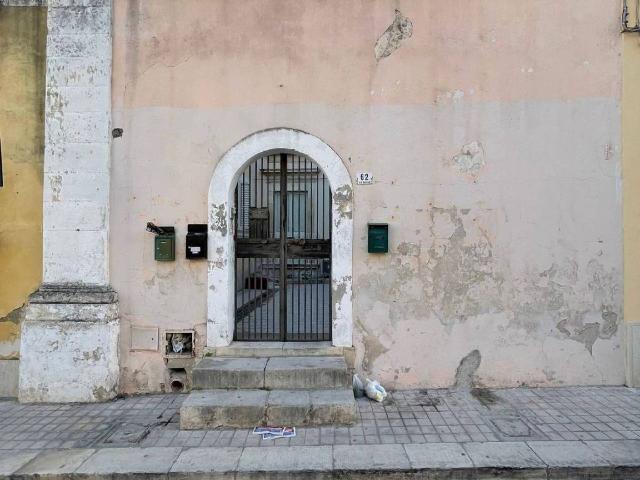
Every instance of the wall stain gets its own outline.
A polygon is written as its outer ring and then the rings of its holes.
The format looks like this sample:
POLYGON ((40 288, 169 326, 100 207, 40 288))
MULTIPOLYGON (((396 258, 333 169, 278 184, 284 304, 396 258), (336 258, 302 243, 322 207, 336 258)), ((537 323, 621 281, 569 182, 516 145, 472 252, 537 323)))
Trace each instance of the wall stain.
POLYGON ((109 390, 102 386, 98 386, 98 387, 93 388, 93 392, 94 398, 98 401, 105 401, 109 400, 115 396, 116 392, 113 390, 109 390))
POLYGON ((378 335, 372 333, 366 328, 362 322, 357 319, 354 322, 361 332, 363 337, 363 354, 362 367, 364 371, 369 373, 372 372, 374 363, 377 358, 390 350, 382 344, 378 338, 378 335))
POLYGON ((399 9, 395 9, 395 19, 378 39, 375 45, 374 50, 376 61, 388 56, 400 47, 403 41, 411 37, 413 30, 413 24, 408 18, 403 16, 399 9))
POLYGON ((481 353, 476 349, 467 354, 460 362, 457 368, 455 375, 454 389, 462 389, 469 390, 476 383, 475 375, 481 363, 481 353))
POLYGON ((408 242, 403 242, 398 245, 397 249, 399 254, 405 256, 420 256, 421 248, 420 244, 408 242))

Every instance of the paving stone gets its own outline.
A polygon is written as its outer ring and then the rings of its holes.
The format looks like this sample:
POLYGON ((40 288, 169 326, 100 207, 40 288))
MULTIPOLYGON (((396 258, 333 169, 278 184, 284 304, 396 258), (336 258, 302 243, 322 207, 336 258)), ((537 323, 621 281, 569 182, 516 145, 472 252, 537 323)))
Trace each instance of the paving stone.
POLYGON ((393 470, 410 469, 409 459, 402 445, 394 444, 387 445, 347 445, 333 448, 333 454, 334 466, 336 470, 366 470, 389 469, 393 470))
POLYGON ((588 441, 584 443, 599 456, 607 461, 611 464, 617 466, 640 466, 640 440, 615 440, 611 441, 588 441))
POLYGON ((319 357, 282 357, 270 358, 267 363, 264 375, 265 388, 270 389, 327 389, 351 386, 351 380, 344 357, 319 357))
POLYGON ((10 475, 18 470, 38 455, 39 451, 23 451, 19 452, 7 451, 2 451, 0 454, 0 475, 10 475))
POLYGON ((609 462, 595 452, 596 451, 583 442, 577 441, 536 441, 534 442, 527 442, 529 446, 540 459, 548 465, 552 467, 579 466, 609 466, 609 462))
POLYGON ((182 451, 171 468, 171 473, 200 473, 207 474, 223 472, 232 472, 236 470, 243 449, 240 447, 211 447, 205 448, 202 447, 198 448, 192 448, 182 451))
POLYGON ((292 446, 290 447, 246 447, 241 455, 238 467, 238 472, 277 472, 324 471, 331 471, 333 463, 331 446, 292 446))
POLYGON ((148 448, 105 448, 97 451, 91 456, 76 470, 75 474, 84 474, 93 476, 102 475, 133 473, 162 474, 167 473, 180 453, 181 449, 177 447, 150 447, 148 448))
POLYGON ((261 425, 265 418, 265 410, 268 394, 266 390, 207 390, 198 392, 192 392, 183 403, 180 412, 180 428, 190 430, 208 428, 215 428, 223 426, 240 428, 261 425))
POLYGON ((39 476, 46 475, 56 475, 73 473, 77 468, 96 451, 93 449, 69 449, 67 450, 53 450, 45 451, 32 460, 17 471, 17 475, 25 475, 38 474, 39 476))
POLYGON ((227 388, 257 389, 264 388, 265 368, 268 358, 234 358, 211 357, 204 358, 193 368, 192 375, 193 389, 229 389, 227 388))
POLYGON ((469 468, 473 467, 473 463, 461 445, 450 443, 426 444, 405 444, 404 447, 412 467, 422 469, 452 469, 469 468))
POLYGON ((493 442, 475 443, 464 443, 464 448, 471 459, 475 467, 486 468, 505 468, 526 469, 539 470, 537 473, 545 475, 542 479, 547 477, 545 472, 546 464, 523 442, 493 442))

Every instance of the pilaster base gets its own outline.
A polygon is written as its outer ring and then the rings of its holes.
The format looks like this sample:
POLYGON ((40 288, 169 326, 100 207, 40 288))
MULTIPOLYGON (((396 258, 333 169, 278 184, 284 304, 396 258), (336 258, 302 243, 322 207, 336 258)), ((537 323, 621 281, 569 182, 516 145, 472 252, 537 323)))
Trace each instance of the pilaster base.
POLYGON ((640 321, 625 321, 626 329, 626 384, 630 387, 640 387, 640 321))
POLYGON ((21 402, 98 402, 116 397, 119 375, 118 348, 119 324, 116 292, 107 287, 93 287, 73 285, 44 285, 31 296, 21 328, 21 340, 18 397, 21 402))

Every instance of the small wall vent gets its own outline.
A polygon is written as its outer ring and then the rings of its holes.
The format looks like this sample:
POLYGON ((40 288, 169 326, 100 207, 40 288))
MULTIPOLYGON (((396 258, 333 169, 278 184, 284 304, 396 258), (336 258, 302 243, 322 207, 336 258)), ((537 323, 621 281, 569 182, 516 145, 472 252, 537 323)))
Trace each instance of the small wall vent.
POLYGON ((173 330, 171 331, 165 331, 164 337, 165 341, 165 356, 168 358, 176 358, 193 357, 195 353, 195 336, 193 330, 173 330))

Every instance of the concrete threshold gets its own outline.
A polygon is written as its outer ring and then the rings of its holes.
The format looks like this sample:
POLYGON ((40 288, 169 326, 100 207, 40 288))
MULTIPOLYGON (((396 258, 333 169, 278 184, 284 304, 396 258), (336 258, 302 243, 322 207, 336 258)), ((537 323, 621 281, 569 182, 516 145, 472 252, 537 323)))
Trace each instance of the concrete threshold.
POLYGON ((207 479, 296 478, 330 479, 337 478, 374 478, 521 479, 640 479, 640 440, 613 440, 608 441, 576 441, 452 443, 368 445, 354 445, 184 448, 170 447, 3 451, 0 455, 0 480, 38 479, 45 477, 49 480, 127 478, 198 478, 207 479))
POLYGON ((346 350, 351 350, 352 347, 337 347, 332 345, 331 342, 233 342, 229 346, 221 347, 205 348, 205 353, 215 357, 270 357, 293 356, 343 356, 346 350))

